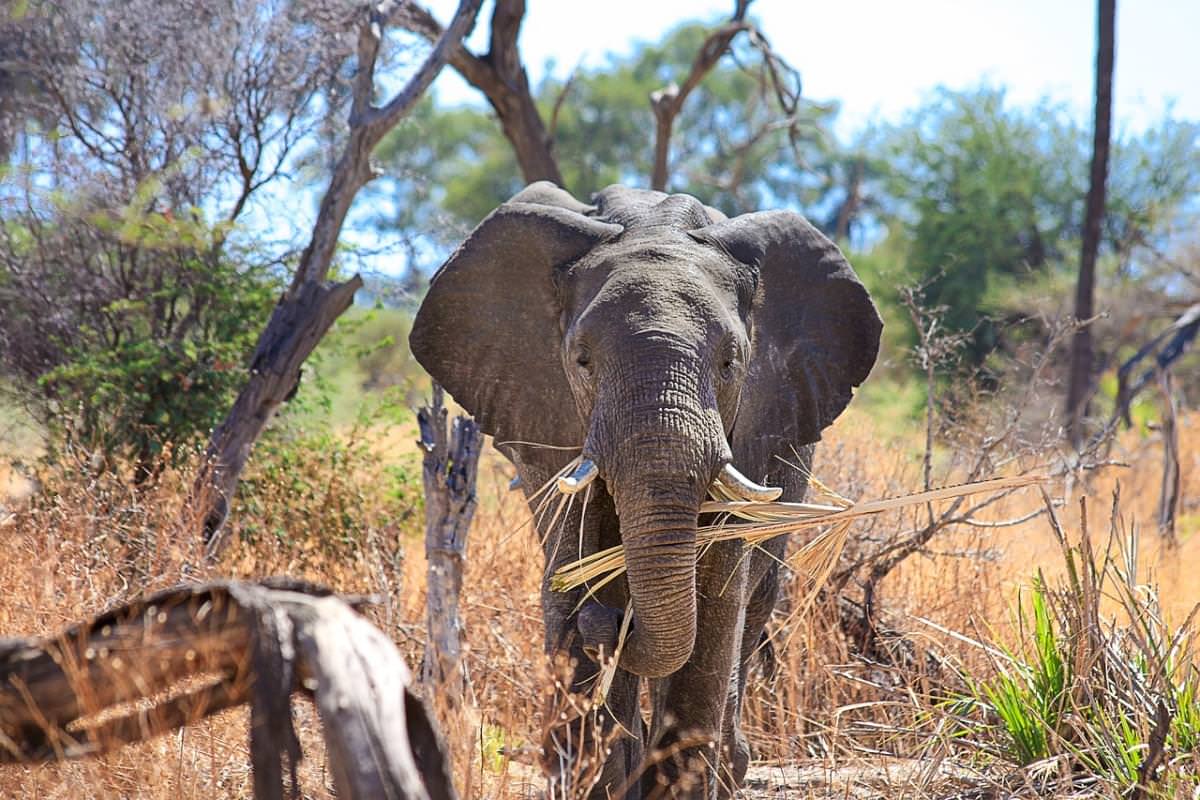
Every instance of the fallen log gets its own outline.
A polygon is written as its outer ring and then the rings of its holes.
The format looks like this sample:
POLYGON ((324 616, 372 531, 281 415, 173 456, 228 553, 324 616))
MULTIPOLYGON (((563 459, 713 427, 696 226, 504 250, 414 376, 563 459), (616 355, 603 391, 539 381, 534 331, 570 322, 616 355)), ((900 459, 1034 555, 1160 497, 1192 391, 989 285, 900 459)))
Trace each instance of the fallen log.
POLYGON ((339 597, 323 587, 285 579, 256 582, 217 582, 169 589, 106 612, 54 636, 36 639, 0 639, 0 764, 41 762, 94 755, 159 735, 236 705, 251 704, 250 749, 256 800, 283 799, 284 767, 289 770, 290 795, 298 796, 296 768, 302 754, 292 723, 291 694, 298 691, 311 695, 320 713, 329 762, 339 797, 454 800, 455 794, 437 729, 411 686, 411 674, 393 643, 354 609, 366 600, 339 597))

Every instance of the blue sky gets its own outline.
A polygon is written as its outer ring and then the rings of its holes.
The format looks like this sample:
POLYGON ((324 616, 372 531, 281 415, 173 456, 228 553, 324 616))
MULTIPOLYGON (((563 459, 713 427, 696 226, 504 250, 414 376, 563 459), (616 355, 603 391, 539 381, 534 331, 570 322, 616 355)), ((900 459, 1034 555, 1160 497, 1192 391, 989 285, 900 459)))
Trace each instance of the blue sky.
MULTIPOLYGON (((897 120, 937 85, 959 88, 975 87, 982 81, 1007 88, 1010 101, 1025 106, 1046 98, 1064 105, 1087 130, 1091 127, 1096 12, 1094 0, 821 0, 756 0, 750 10, 778 51, 801 71, 804 94, 815 101, 836 100, 842 105, 836 132, 845 139, 869 124, 897 120)), ((1170 107, 1175 117, 1200 119, 1200 0, 1118 0, 1113 124, 1117 136, 1153 125, 1170 107)), ((610 54, 628 52, 637 40, 656 41, 675 24, 696 19, 717 22, 730 14, 734 0, 529 0, 520 43, 526 67, 535 84, 548 70, 563 78, 577 65, 601 65, 610 54)), ((351 213, 342 241, 383 252, 365 256, 359 266, 392 274, 402 270, 402 260, 389 251, 390 238, 362 223, 367 210, 360 202, 351 213)), ((272 224, 307 238, 316 203, 307 193, 291 194, 272 192, 272 224)), ((433 84, 441 103, 484 104, 483 98, 448 67, 433 84)), ((477 54, 486 51, 491 5, 486 1, 469 45, 477 54)), ((458 0, 426 0, 435 16, 445 25, 453 15, 458 0)))
MULTIPOLYGON (((840 100, 844 111, 838 133, 848 134, 877 119, 896 119, 939 83, 960 89, 985 80, 1008 87, 1013 101, 1024 105, 1046 96, 1067 106, 1082 121, 1089 120, 1094 75, 1095 0, 839 0, 758 0, 750 8, 775 46, 802 73, 805 93, 814 100, 840 100)), ((1170 101, 1177 116, 1200 120, 1200 0, 1118 0, 1114 117, 1118 127, 1141 128, 1161 117, 1170 101)), ((731 13, 733 0, 610 0, 601 3, 572 0, 530 0, 520 43, 531 78, 536 81, 550 61, 556 74, 564 75, 577 64, 601 64, 608 53, 627 51, 636 40, 656 40, 675 23, 690 19, 716 20, 731 13)), ((444 102, 479 102, 477 95, 448 69, 434 85, 444 102)), ((476 51, 485 50, 490 4, 485 4, 471 44, 476 51)), ((452 16, 457 0, 434 0, 431 9, 444 23, 452 16)))

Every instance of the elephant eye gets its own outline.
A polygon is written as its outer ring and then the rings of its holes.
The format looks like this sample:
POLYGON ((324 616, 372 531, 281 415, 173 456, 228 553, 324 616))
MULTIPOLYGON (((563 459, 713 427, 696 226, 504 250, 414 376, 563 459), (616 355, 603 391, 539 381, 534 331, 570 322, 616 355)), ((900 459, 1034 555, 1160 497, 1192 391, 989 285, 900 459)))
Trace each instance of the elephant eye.
POLYGON ((723 343, 719 362, 719 375, 721 380, 728 383, 737 379, 742 369, 743 363, 738 345, 734 339, 731 337, 723 343))
POLYGON ((581 350, 576 356, 575 360, 580 369, 589 374, 592 372, 592 362, 589 353, 581 350))

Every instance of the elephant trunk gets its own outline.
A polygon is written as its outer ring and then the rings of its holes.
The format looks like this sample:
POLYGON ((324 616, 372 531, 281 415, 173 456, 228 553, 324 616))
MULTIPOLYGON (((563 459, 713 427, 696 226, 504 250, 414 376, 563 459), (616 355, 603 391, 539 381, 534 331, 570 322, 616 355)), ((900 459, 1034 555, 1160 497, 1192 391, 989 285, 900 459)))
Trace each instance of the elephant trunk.
POLYGON ((664 487, 661 483, 614 493, 614 500, 621 514, 621 529, 633 615, 632 626, 621 651, 620 666, 631 673, 650 678, 666 676, 679 670, 691 657, 696 635, 696 534, 699 497, 675 498, 678 486, 664 487))
POLYGON ((698 369, 683 369, 678 363, 652 372, 655 380, 626 382, 624 388, 633 390, 611 406, 622 412, 606 415, 603 403, 594 417, 587 453, 595 454, 619 516, 633 617, 620 657, 621 668, 643 677, 659 677, 675 673, 687 662, 694 648, 697 624, 696 582, 698 510, 716 473, 729 459, 729 450, 715 402, 690 402, 703 392, 679 392, 679 384, 697 379, 698 369))

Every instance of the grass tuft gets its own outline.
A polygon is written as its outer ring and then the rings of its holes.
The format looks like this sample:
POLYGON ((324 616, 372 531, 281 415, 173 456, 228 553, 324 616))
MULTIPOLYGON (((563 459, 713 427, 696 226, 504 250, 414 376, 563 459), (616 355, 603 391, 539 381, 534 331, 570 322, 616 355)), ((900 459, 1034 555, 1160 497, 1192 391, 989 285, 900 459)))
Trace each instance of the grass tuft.
POLYGON ((1033 579, 1028 603, 1017 603, 1019 641, 1014 647, 989 646, 994 676, 981 679, 966 675, 969 691, 955 700, 957 705, 974 710, 963 732, 1029 772, 1051 764, 1057 791, 1091 785, 1107 795, 1174 798, 1197 790, 1200 767, 1200 668, 1197 663, 1195 622, 1199 604, 1177 625, 1171 625, 1163 614, 1158 587, 1139 579, 1140 534, 1137 526, 1121 516, 1119 495, 1114 494, 1109 535, 1102 551, 1096 548, 1087 524, 1086 498, 1081 499, 1081 523, 1077 540, 1070 541, 1051 506, 1050 517, 1065 569, 1052 584, 1040 570, 1033 579))

